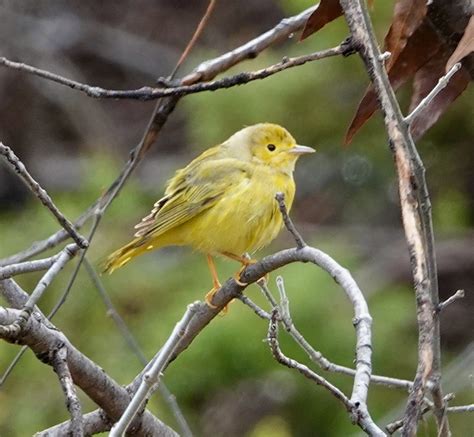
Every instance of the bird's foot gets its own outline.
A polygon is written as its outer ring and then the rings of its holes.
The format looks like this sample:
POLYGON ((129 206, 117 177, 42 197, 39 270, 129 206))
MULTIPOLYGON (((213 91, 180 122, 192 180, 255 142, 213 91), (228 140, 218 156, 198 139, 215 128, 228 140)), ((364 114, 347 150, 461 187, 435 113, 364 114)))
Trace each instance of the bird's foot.
MULTIPOLYGON (((242 261, 243 266, 242 264, 241 270, 240 268, 239 271, 235 273, 233 277, 236 283, 241 286, 244 287, 248 286, 248 283, 241 281, 240 277, 244 270, 250 265, 257 263, 259 261, 252 259, 245 259, 245 262, 242 261)), ((263 280, 268 282, 269 277, 269 273, 265 275, 256 282, 263 280)))
POLYGON ((206 304, 211 308, 215 309, 219 307, 215 305, 212 302, 213 299, 215 295, 221 287, 221 285, 219 282, 215 282, 213 288, 206 294, 205 299, 206 304))

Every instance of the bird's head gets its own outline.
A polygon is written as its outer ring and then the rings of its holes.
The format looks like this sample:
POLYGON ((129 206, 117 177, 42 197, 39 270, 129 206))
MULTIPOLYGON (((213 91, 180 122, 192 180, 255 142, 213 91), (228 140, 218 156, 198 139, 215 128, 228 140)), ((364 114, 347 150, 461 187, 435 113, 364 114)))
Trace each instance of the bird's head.
POLYGON ((290 174, 294 169, 295 164, 300 155, 316 152, 313 148, 305 146, 297 145, 295 140, 289 132, 284 128, 278 125, 270 123, 262 123, 251 126, 245 128, 233 135, 228 141, 230 147, 238 158, 255 162, 261 164, 265 164, 276 169, 290 174))

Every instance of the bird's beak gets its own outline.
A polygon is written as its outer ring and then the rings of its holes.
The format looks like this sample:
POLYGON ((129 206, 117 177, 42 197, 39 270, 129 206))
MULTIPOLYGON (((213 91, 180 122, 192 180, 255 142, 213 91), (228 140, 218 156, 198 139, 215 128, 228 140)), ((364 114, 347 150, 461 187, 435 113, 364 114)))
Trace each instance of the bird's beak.
POLYGON ((305 154, 314 153, 316 150, 313 148, 306 146, 300 145, 296 145, 296 146, 289 150, 289 153, 297 155, 301 155, 305 154))

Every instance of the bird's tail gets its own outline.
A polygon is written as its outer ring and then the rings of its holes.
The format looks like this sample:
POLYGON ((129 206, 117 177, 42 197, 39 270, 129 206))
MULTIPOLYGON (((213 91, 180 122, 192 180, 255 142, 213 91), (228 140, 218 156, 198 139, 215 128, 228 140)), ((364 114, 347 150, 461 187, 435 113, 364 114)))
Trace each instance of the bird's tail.
POLYGON ((111 274, 117 269, 127 264, 130 260, 153 248, 153 245, 149 245, 149 239, 142 237, 137 237, 129 243, 115 251, 110 255, 106 258, 102 265, 102 272, 111 274))

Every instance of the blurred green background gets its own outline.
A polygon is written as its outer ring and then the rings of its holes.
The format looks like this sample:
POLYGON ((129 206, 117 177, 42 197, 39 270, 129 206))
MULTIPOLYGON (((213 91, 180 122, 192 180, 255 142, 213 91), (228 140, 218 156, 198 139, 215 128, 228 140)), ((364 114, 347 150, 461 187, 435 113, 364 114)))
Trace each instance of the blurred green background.
MULTIPOLYGON (((316 147, 319 153, 300 161, 296 172, 297 196, 292 216, 308 242, 327 252, 352 272, 368 299, 374 322, 374 373, 412 380, 416 366, 416 317, 408 255, 401 225, 395 173, 380 115, 375 116, 348 147, 342 147, 342 138, 368 80, 360 59, 354 56, 322 60, 237 88, 188 96, 179 103, 149 156, 142 163, 104 217, 87 257, 94 264, 131 237, 134 224, 146 215, 172 173, 209 146, 219 143, 243 126, 267 120, 285 125, 300 143, 316 147)), ((164 381, 175 396, 195 435, 238 436, 343 436, 360 434, 340 405, 324 390, 275 362, 264 340, 268 325, 237 301, 226 316, 216 318, 166 372, 164 381)), ((31 1, 1 3, 0 12, 4 19, 2 50, 5 55, 91 84, 122 89, 141 87, 170 72, 206 6, 207 2, 163 1, 83 2, 31 1)), ((4 69, 0 71, 0 140, 14 149, 68 218, 75 218, 91 204, 115 178, 144 129, 154 103, 96 100, 43 80, 4 69)), ((474 205, 473 94, 469 89, 419 143, 432 196, 442 299, 463 287, 468 296, 442 313, 444 390, 456 393, 455 405, 474 402, 473 361, 474 205)), ((101 278, 113 302, 149 359, 161 347, 188 303, 202 298, 212 285, 204 257, 189 250, 171 248, 148 254, 113 274, 101 278)), ((277 272, 284 277, 295 324, 314 347, 337 364, 353 366, 354 336, 351 307, 340 288, 324 272, 311 265, 290 265, 277 272)), ((81 270, 70 296, 53 321, 71 341, 121 384, 128 384, 142 367, 117 330, 85 270, 81 270)), ((0 436, 26 436, 69 418, 55 373, 28 352, 0 389, 0 436)), ((230 50, 312 4, 309 0, 252 1, 243 6, 238 2, 219 2, 204 34, 181 71, 186 73, 201 61, 230 50)), ((0 167, 0 258, 16 253, 58 230, 50 214, 22 185, 3 163, 0 167)), ((233 72, 258 69, 292 56, 336 45, 348 34, 342 18, 300 44, 297 36, 234 68, 233 72)), ((372 385, 369 398, 370 413, 381 426, 399 418, 405 405, 405 392, 372 385)), ((74 261, 56 278, 39 305, 47 313, 65 289, 74 265, 74 261)), ((394 2, 376 2, 372 15, 380 42, 388 28, 394 2)), ((472 435, 473 419, 467 415, 450 415, 454 436, 472 435)), ((167 405, 157 393, 150 404, 151 410, 176 430, 177 425, 167 405)), ((280 342, 285 353, 319 371, 283 331, 280 342)), ((5 369, 20 348, 0 343, 0 373, 5 369)), ((290 237, 285 232, 259 256, 294 245, 290 237)), ((350 394, 351 378, 319 372, 350 394)), ((218 261, 221 280, 232 274, 237 267, 233 262, 218 261)), ((27 274, 17 279, 30 292, 41 274, 27 274)), ((436 435, 431 417, 419 425, 420 436, 436 435)), ((268 309, 256 285, 247 289, 248 296, 268 309)), ((398 93, 406 109, 410 86, 398 93)), ((82 395, 85 412, 95 407, 82 395)), ((275 274, 270 277, 270 288, 276 293, 275 274)))

